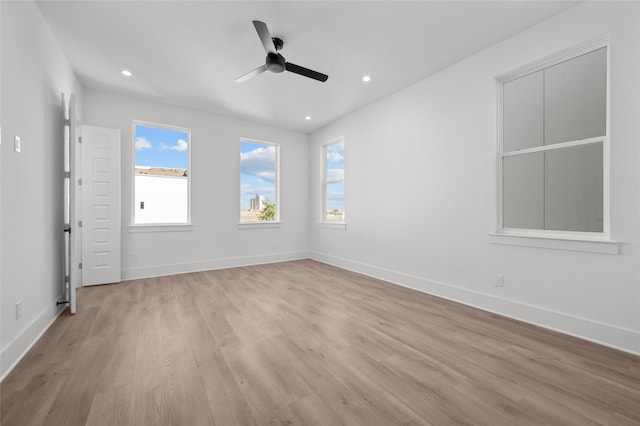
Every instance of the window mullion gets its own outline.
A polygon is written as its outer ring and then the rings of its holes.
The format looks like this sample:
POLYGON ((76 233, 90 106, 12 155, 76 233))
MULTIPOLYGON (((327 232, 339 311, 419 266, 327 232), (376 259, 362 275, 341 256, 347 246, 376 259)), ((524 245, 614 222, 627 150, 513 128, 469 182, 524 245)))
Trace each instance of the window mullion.
POLYGON ((504 157, 528 154, 532 153, 550 151, 556 149, 566 148, 576 146, 591 144, 596 143, 603 142, 607 139, 604 135, 600 137, 597 137, 574 141, 559 143, 554 144, 545 146, 541 146, 513 151, 501 152, 500 155, 504 157))

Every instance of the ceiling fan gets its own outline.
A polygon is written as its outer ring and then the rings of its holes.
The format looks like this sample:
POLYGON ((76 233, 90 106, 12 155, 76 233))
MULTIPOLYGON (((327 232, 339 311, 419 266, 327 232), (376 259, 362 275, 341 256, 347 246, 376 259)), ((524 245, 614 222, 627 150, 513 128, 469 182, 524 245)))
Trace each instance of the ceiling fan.
POLYGON ((288 62, 285 59, 278 51, 282 49, 283 45, 283 39, 272 37, 265 23, 254 19, 253 24, 267 53, 265 64, 260 66, 236 79, 236 83, 242 83, 259 74, 267 70, 276 73, 280 73, 285 70, 310 78, 323 82, 328 79, 328 75, 288 62))

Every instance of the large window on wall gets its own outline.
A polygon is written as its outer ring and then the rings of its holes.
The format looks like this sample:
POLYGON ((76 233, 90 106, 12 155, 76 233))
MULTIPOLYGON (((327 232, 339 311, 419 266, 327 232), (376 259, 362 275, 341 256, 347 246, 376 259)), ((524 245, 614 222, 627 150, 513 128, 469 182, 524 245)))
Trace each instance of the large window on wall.
POLYGON ((323 160, 322 173, 322 222, 345 223, 345 194, 344 139, 340 138, 322 145, 322 156, 323 160))
POLYGON ((579 49, 552 60, 530 67, 525 71, 498 78, 500 109, 500 134, 498 159, 499 177, 499 232, 529 234, 540 235, 607 236, 609 232, 608 215, 608 154, 609 148, 608 125, 608 78, 607 74, 608 50, 606 42, 579 49))
POLYGON ((245 139, 241 139, 240 144, 240 223, 272 223, 279 222, 279 196, 278 192, 279 166, 279 145, 274 143, 245 139))
POLYGON ((133 125, 134 135, 134 190, 133 223, 137 225, 177 225, 190 223, 190 203, 189 196, 190 156, 189 152, 190 142, 190 130, 185 128, 153 123, 134 121, 133 125))

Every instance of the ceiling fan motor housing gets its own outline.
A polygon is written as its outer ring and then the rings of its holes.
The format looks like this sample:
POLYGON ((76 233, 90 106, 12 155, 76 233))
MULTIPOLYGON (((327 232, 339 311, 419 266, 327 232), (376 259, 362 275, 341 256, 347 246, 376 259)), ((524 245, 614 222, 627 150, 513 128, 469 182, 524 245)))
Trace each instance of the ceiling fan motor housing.
POLYGON ((275 53, 269 53, 266 58, 266 66, 269 71, 276 73, 280 73, 284 71, 286 62, 284 57, 282 55, 275 53))

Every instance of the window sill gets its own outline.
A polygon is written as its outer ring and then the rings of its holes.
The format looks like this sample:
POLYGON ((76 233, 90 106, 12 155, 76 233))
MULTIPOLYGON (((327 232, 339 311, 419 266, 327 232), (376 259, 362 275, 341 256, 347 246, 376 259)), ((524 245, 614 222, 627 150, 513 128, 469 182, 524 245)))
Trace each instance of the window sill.
POLYGON ((132 233, 149 232, 178 232, 193 231, 193 224, 138 224, 136 225, 128 225, 128 232, 132 233))
POLYGON ((245 222, 241 223, 238 223, 238 229, 252 229, 273 228, 280 228, 281 226, 281 222, 245 222))
POLYGON ((346 230, 346 223, 344 222, 320 222, 319 225, 320 228, 331 229, 335 229, 346 230))
POLYGON ((585 252, 616 255, 619 253, 619 243, 608 239, 588 238, 583 238, 564 236, 545 236, 517 234, 495 233, 489 233, 489 243, 541 248, 585 252))

